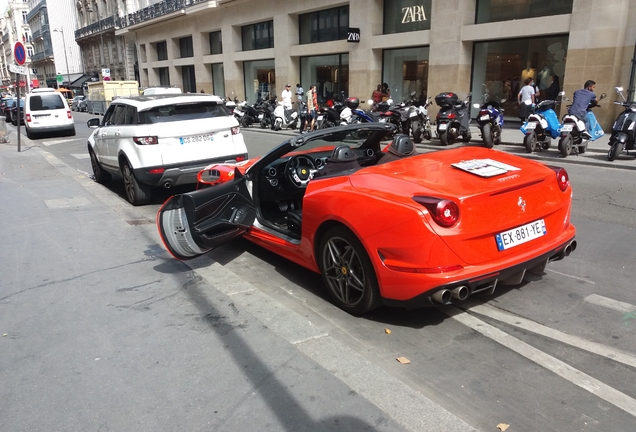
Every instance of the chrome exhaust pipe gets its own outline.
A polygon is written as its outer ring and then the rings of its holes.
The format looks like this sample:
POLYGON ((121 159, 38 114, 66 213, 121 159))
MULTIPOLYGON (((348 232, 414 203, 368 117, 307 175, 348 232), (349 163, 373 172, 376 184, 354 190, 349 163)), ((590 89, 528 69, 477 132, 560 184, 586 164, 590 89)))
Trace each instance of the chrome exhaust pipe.
POLYGON ((564 249, 564 256, 568 256, 575 250, 577 246, 577 242, 575 241, 573 241, 567 245, 564 249))
POLYGON ((442 304, 448 304, 450 301, 452 297, 451 291, 447 289, 443 289, 436 292, 432 295, 432 299, 436 302, 442 304))
POLYGON ((469 297, 469 291, 467 287, 465 286, 460 286, 455 288, 454 288, 451 293, 453 298, 462 301, 469 297))
POLYGON ((165 189, 167 189, 171 188, 172 184, 170 181, 166 181, 163 186, 164 186, 165 189))

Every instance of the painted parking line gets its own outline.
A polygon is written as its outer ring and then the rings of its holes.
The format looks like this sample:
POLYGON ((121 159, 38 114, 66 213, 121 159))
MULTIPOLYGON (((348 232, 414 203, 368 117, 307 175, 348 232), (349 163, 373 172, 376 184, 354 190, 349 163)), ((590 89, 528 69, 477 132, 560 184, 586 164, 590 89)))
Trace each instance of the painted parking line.
POLYGON ((81 154, 71 154, 71 156, 75 157, 77 159, 86 159, 90 158, 90 155, 87 153, 83 153, 81 154))
POLYGON ((530 360, 568 381, 636 417, 636 400, 606 384, 552 356, 477 318, 456 307, 451 307, 443 309, 450 317, 475 331, 530 360))
POLYGON ((76 140, 74 139, 66 139, 62 140, 56 140, 42 141, 41 143, 46 146, 48 146, 65 143, 70 142, 76 140))
POLYGON ((600 306, 620 312, 627 313, 631 313, 636 311, 636 306, 628 303, 619 301, 606 297, 594 294, 588 296, 584 299, 586 302, 600 306))

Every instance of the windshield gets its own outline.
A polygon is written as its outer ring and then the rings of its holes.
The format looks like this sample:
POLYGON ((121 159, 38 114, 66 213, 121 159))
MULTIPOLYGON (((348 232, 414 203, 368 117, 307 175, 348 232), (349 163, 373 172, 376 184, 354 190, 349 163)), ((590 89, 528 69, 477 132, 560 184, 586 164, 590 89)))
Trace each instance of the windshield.
POLYGON ((203 102, 189 103, 165 105, 152 108, 148 110, 139 112, 139 119, 141 124, 148 124, 202 119, 229 116, 229 111, 223 105, 212 102, 203 102))
POLYGON ((330 150, 341 144, 345 144, 354 149, 359 148, 363 146, 367 148, 371 147, 371 141, 378 142, 386 135, 387 131, 380 131, 361 128, 356 130, 344 131, 336 131, 307 141, 299 147, 292 150, 292 152, 309 152, 330 150))
POLYGON ((35 95, 31 96, 30 103, 30 109, 34 111, 64 109, 65 107, 62 97, 58 94, 44 94, 40 95, 35 95))

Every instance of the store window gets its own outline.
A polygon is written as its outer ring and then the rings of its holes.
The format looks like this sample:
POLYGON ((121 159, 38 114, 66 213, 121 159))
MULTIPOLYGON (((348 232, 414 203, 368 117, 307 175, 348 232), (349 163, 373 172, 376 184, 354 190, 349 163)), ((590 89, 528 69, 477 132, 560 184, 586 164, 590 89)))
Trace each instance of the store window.
POLYGON ((196 84, 195 73, 195 69, 193 65, 189 65, 187 66, 182 66, 181 68, 183 88, 182 89, 184 93, 197 93, 196 84))
POLYGON ((384 0, 384 17, 383 30, 384 34, 389 34, 425 30, 430 30, 431 6, 432 0, 384 0))
POLYGON ((158 68, 159 81, 159 85, 164 86, 170 86, 169 68, 167 67, 160 67, 162 68, 158 68))
POLYGON ((222 49, 222 40, 221 31, 216 31, 214 32, 210 32, 209 35, 210 54, 222 54, 223 50, 222 49))
POLYGON ((222 63, 211 64, 212 74, 213 93, 220 97, 224 97, 225 93, 224 78, 224 71, 222 63))
POLYGON ((336 54, 323 56, 301 57, 301 82, 305 90, 308 90, 310 85, 316 85, 317 97, 320 105, 330 100, 340 101, 349 96, 349 54, 336 54))
POLYGON ((349 6, 341 6, 343 7, 334 8, 311 13, 303 14, 299 16, 299 36, 300 44, 304 44, 346 39, 349 26, 349 6))
POLYGON ((187 58, 192 57, 194 56, 193 49, 193 41, 192 36, 187 36, 189 37, 180 38, 179 40, 180 52, 180 58, 187 58))
POLYGON ((475 43, 474 47, 472 79, 472 102, 481 103, 488 100, 500 101, 505 100, 502 105, 505 111, 506 118, 517 119, 519 111, 517 96, 525 79, 529 77, 533 78, 540 91, 542 98, 546 98, 552 81, 559 81, 555 87, 562 89, 568 43, 568 36, 552 36, 536 38, 505 40, 475 43))
POLYGON ((390 96, 395 102, 399 102, 410 99, 412 92, 414 97, 422 102, 428 97, 427 89, 429 65, 429 47, 416 47, 403 49, 387 50, 383 51, 383 83, 387 83, 391 92, 390 96))
POLYGON ((242 47, 243 51, 257 50, 259 49, 274 48, 273 20, 259 23, 242 27, 242 47))
POLYGON ((244 75, 245 93, 246 99, 251 103, 262 100, 279 97, 276 93, 275 60, 265 60, 244 62, 244 75))
POLYGON ((495 22, 518 19, 531 18, 562 14, 572 14, 573 0, 477 0, 476 24, 482 23, 495 22))
POLYGON ((168 59, 167 50, 167 45, 166 41, 161 41, 163 42, 156 42, 157 60, 160 61, 166 60, 168 59))

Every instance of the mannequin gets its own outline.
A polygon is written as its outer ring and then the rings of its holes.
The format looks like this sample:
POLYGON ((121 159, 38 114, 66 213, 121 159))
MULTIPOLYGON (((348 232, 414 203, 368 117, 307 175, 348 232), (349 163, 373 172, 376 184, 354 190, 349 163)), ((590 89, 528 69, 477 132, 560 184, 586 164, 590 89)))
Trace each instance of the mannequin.
POLYGON ((527 62, 527 67, 521 71, 521 81, 524 82, 528 78, 536 79, 536 72, 534 68, 532 68, 530 59, 527 62))

